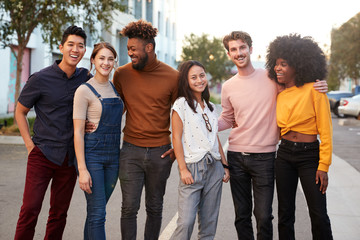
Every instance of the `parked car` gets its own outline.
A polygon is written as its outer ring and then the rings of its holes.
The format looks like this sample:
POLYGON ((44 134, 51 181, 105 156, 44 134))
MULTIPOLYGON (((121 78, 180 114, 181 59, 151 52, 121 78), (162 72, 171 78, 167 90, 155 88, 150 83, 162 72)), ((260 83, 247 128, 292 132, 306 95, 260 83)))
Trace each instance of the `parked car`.
POLYGON ((360 120, 360 94, 359 94, 349 98, 341 98, 340 102, 340 106, 338 108, 339 113, 348 116, 353 116, 358 119, 360 120))
POLYGON ((338 107, 339 107, 341 98, 348 98, 353 96, 354 95, 352 92, 344 91, 331 91, 327 93, 327 94, 329 101, 331 110, 336 116, 341 117, 345 117, 345 115, 340 113, 339 114, 338 107))

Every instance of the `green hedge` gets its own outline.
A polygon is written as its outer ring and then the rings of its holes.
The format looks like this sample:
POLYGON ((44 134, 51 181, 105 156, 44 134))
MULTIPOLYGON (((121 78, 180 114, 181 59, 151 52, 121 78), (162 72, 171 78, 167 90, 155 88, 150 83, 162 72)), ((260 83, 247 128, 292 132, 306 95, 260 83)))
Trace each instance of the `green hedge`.
MULTIPOLYGON (((14 123, 14 118, 12 117, 8 117, 6 118, 0 118, 0 125, 3 125, 3 128, 10 128, 14 123), (6 122, 6 127, 5 125, 6 122)), ((30 130, 30 134, 33 135, 33 127, 35 119, 35 117, 32 117, 28 118, 28 119, 30 130)), ((14 132, 19 132, 18 128, 11 130, 14 132)))
POLYGON ((214 95, 210 95, 210 102, 214 103, 215 104, 220 104, 221 102, 220 96, 214 95))

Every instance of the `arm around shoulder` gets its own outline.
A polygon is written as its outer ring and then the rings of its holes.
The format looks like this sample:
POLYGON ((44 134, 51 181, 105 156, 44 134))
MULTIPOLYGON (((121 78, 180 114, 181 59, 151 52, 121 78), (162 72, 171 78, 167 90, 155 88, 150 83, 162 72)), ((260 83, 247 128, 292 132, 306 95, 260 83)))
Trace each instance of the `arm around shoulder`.
POLYGON ((317 79, 313 86, 315 90, 316 90, 322 93, 327 93, 328 91, 328 85, 326 81, 327 80, 319 80, 317 79))

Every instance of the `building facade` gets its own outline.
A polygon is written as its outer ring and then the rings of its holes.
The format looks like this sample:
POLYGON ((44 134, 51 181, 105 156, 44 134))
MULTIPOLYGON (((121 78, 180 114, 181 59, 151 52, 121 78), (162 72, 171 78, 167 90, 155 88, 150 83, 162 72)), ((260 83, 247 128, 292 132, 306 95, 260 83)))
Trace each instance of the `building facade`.
POLYGON ((348 77, 341 79, 340 82, 339 90, 344 91, 348 91, 353 92, 356 96, 356 94, 360 94, 359 90, 360 86, 359 88, 360 85, 357 85, 357 82, 360 82, 360 79, 355 80, 349 77, 348 77))
MULTIPOLYGON (((108 31, 101 31, 101 25, 99 23, 99 30, 103 39, 111 43, 115 48, 119 56, 118 63, 119 66, 128 63, 130 59, 127 54, 127 38, 123 37, 119 34, 120 30, 130 22, 142 19, 152 23, 154 27, 158 28, 158 35, 156 38, 156 52, 158 59, 173 67, 176 67, 176 8, 177 0, 122 0, 122 3, 128 6, 127 13, 113 11, 114 22, 108 31)), ((25 53, 23 61, 23 70, 21 80, 21 87, 23 87, 30 75, 39 70, 50 65, 57 59, 61 59, 61 55, 58 47, 54 47, 52 51, 47 43, 43 43, 41 35, 41 28, 36 28, 32 34, 25 53)), ((0 117, 10 115, 14 112, 15 102, 16 61, 14 56, 9 48, 0 49, 0 70, 1 74, 0 83, 0 117)), ((88 37, 87 44, 87 51, 78 67, 90 68, 90 56, 93 49, 93 44, 96 43, 91 37, 88 37)))

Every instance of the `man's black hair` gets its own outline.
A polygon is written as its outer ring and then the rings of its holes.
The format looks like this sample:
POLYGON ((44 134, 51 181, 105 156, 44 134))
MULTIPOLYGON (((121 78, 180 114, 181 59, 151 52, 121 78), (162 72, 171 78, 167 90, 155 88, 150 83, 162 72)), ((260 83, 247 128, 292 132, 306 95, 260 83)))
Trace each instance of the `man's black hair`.
POLYGON ((69 35, 76 35, 82 37, 84 39, 84 43, 86 46, 86 39, 87 37, 85 31, 80 27, 78 27, 74 25, 73 26, 69 26, 64 32, 62 37, 61 44, 63 45, 66 41, 69 35))

